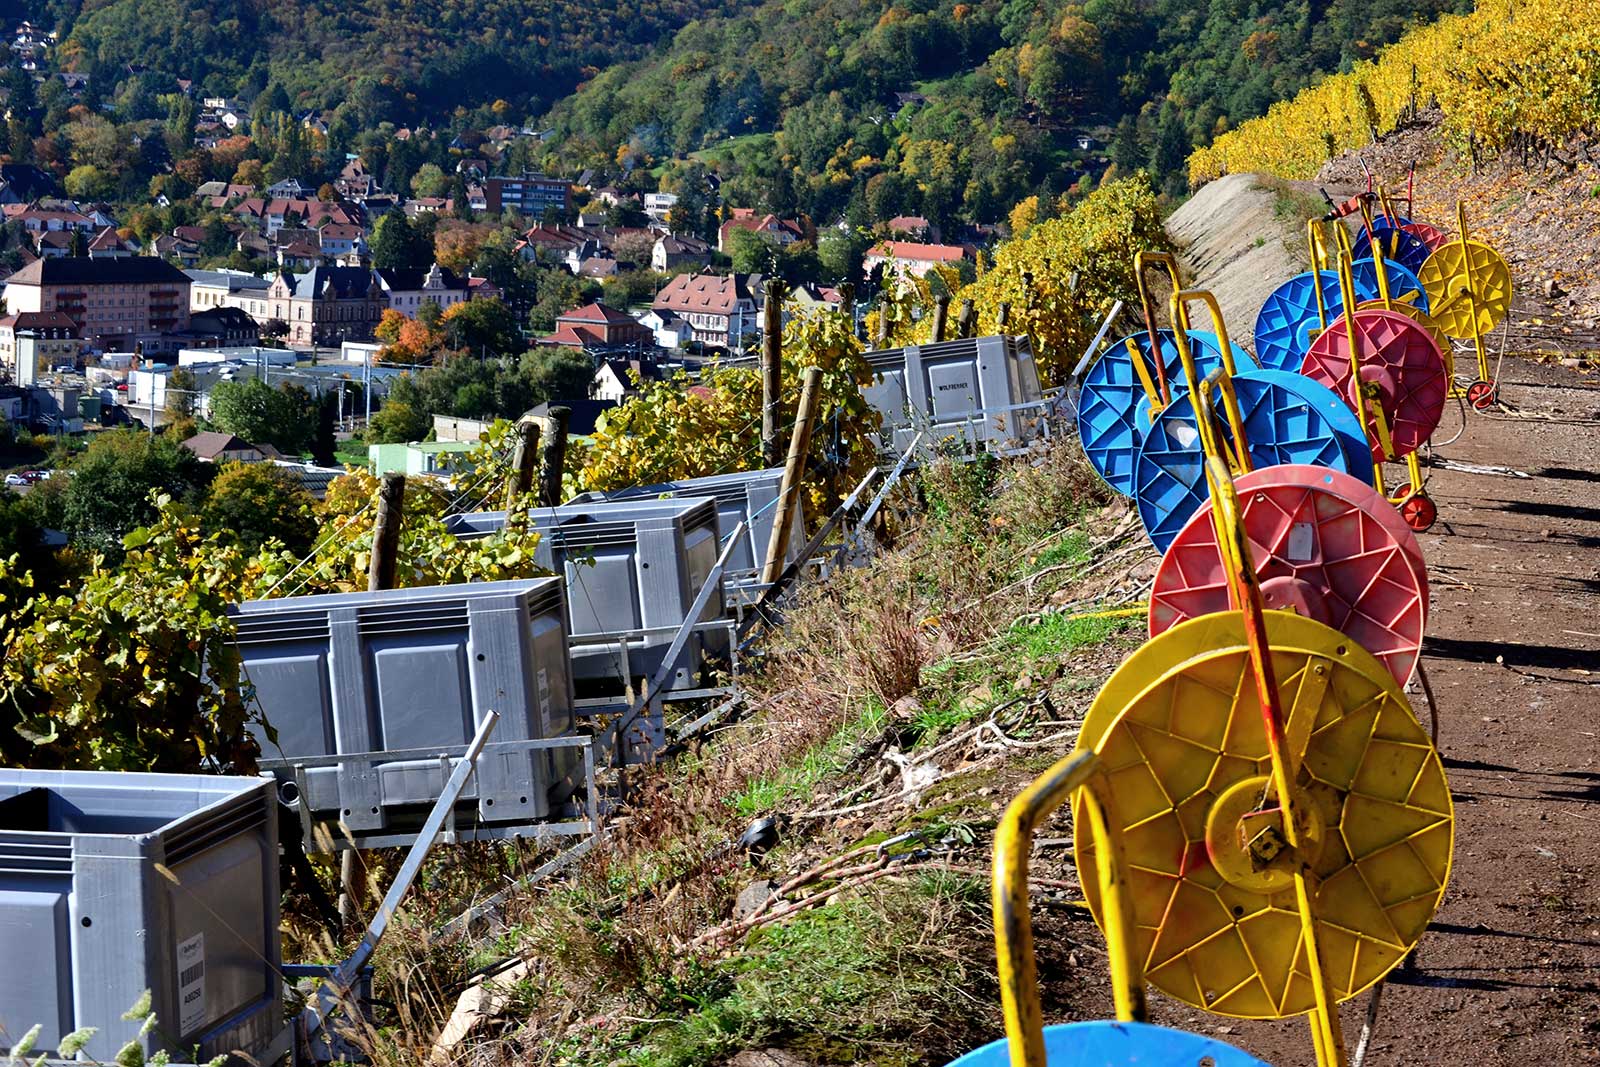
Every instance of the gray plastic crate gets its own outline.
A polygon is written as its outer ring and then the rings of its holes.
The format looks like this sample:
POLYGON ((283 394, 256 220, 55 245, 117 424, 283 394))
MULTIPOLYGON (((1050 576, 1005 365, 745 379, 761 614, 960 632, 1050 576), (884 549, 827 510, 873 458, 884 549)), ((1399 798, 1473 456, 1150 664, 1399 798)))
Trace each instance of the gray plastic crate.
POLYGON ((270 782, 260 778, 121 772, 0 770, 0 961, 0 1046, 42 1024, 35 1053, 54 1053, 62 1036, 86 1025, 99 1028, 84 1050, 93 1060, 110 1062, 127 1040, 139 1040, 148 1055, 164 1050, 185 1061, 197 1045, 200 1063, 222 1053, 242 1051, 266 1063, 289 1049, 280 973, 277 813, 270 782), (140 1023, 121 1018, 149 988, 158 1026, 140 1039, 140 1023))
MULTIPOLYGON (((763 470, 681 479, 669 482, 614 490, 589 492, 574 499, 573 503, 627 500, 706 497, 716 501, 721 531, 732 531, 741 520, 747 523, 745 534, 730 556, 724 575, 724 583, 729 592, 745 591, 757 584, 766 559, 777 511, 777 499, 781 491, 783 467, 763 470)), ((805 544, 803 506, 798 500, 794 509, 790 540, 784 564, 792 563, 805 544)))
MULTIPOLYGON (((259 732, 265 765, 287 786, 293 781, 295 758, 465 746, 488 709, 500 712, 494 743, 556 738, 572 732, 573 704, 562 581, 555 577, 244 602, 232 610, 243 667, 265 719, 276 731, 276 744, 259 732)), ((439 795, 447 773, 436 758, 358 761, 304 769, 306 796, 294 798, 317 819, 334 819, 358 835, 416 825, 439 795)), ((499 751, 493 743, 480 760, 463 799, 483 824, 532 823, 549 817, 551 787, 571 772, 577 749, 499 751)))
MULTIPOLYGON (((566 578, 574 679, 593 687, 618 688, 628 678, 653 677, 719 554, 720 530, 716 501, 706 498, 575 503, 528 511, 529 528, 540 535, 535 559, 566 578)), ((707 628, 690 637, 682 664, 668 683, 670 689, 692 688, 699 663, 727 652, 726 634, 707 628)), ((461 514, 450 518, 449 530, 462 538, 485 536, 505 527, 505 511, 461 514)), ((725 603, 720 588, 711 598, 700 621, 712 622, 725 616, 725 603)))
POLYGON ((878 379, 864 392, 869 404, 883 415, 885 431, 892 433, 894 451, 903 452, 919 432, 927 431, 930 446, 950 437, 960 437, 984 449, 1001 452, 1014 449, 1041 435, 1041 422, 1045 409, 1036 366, 1025 339, 1002 336, 989 336, 865 353, 878 379))

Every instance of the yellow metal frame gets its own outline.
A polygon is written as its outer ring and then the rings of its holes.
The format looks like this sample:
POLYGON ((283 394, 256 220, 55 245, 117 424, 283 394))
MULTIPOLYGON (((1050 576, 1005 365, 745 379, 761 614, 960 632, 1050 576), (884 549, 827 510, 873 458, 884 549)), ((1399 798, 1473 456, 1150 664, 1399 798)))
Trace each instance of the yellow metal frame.
POLYGON ((1164 363, 1160 354, 1160 340, 1156 322, 1155 302, 1145 282, 1146 271, 1155 265, 1163 268, 1175 293, 1181 289, 1178 263, 1175 256, 1165 252, 1141 250, 1134 257, 1135 278, 1156 376, 1153 380, 1136 343, 1131 338, 1126 342, 1128 352, 1149 402, 1152 420, 1171 400, 1164 363))
POLYGON ((1231 468, 1239 473, 1248 473, 1253 469, 1244 422, 1233 383, 1237 370, 1232 355, 1232 344, 1218 303, 1211 292, 1204 290, 1176 290, 1170 299, 1169 308, 1175 337, 1188 387, 1196 403, 1196 415, 1203 441, 1211 450, 1210 454, 1225 455, 1231 468), (1221 350, 1222 374, 1212 373, 1224 398, 1224 409, 1232 435, 1233 449, 1224 449, 1215 439, 1215 430, 1209 419, 1201 417, 1198 402, 1202 384, 1188 342, 1188 332, 1191 327, 1187 306, 1194 302, 1203 303, 1208 310, 1221 350))
MULTIPOLYGON (((1388 499, 1382 471, 1382 462, 1394 459, 1394 448, 1387 416, 1382 408, 1381 395, 1376 386, 1370 386, 1362 380, 1359 332, 1356 327, 1355 313, 1358 309, 1352 271, 1353 261, 1350 254, 1342 249, 1337 260, 1342 299, 1345 307, 1350 310, 1344 317, 1346 322, 1353 389, 1360 401, 1356 406, 1356 413, 1368 440, 1376 439, 1383 453, 1383 460, 1374 463, 1374 488, 1388 499)), ((1423 495, 1423 476, 1417 454, 1413 451, 1404 458, 1409 479, 1406 491, 1391 501, 1398 505, 1414 496, 1423 495)), ((1387 297, 1384 263, 1378 250, 1378 273, 1385 301, 1387 297)))
POLYGON ((1477 295, 1472 284, 1472 264, 1468 244, 1469 238, 1464 203, 1458 199, 1457 206, 1458 232, 1457 239, 1462 259, 1465 285, 1464 290, 1468 300, 1473 324, 1472 337, 1476 353, 1479 381, 1490 382, 1489 357, 1482 333, 1478 328, 1478 306, 1477 295))
POLYGON ((1009 804, 995 832, 992 898, 1003 1015, 1012 1067, 1047 1067, 1029 906, 1028 877, 1033 835, 1037 827, 1074 794, 1082 795, 1081 811, 1086 812, 1096 842, 1097 878, 1104 907, 1105 930, 1117 1020, 1145 1022, 1147 1007, 1142 965, 1134 949, 1133 922, 1120 837, 1112 833, 1105 812, 1107 797, 1097 754, 1084 750, 1065 757, 1039 776, 1009 804))

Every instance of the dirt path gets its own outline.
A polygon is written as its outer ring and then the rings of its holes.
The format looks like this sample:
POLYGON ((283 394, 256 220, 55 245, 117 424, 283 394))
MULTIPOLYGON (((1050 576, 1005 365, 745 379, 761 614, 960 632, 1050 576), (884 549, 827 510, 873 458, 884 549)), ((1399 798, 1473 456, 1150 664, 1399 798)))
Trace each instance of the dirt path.
MULTIPOLYGON (((1456 804, 1455 866, 1445 901, 1412 966, 1396 974, 1385 991, 1368 1067, 1464 1063, 1480 1067, 1518 1067, 1600 1063, 1600 579, 1600 425, 1473 418, 1458 442, 1438 451, 1452 462, 1512 467, 1531 479, 1436 468, 1429 483, 1442 517, 1422 542, 1430 567, 1433 599, 1424 659, 1441 712, 1441 747, 1456 804)), ((1521 362, 1506 367, 1505 399, 1524 411, 1558 412, 1567 419, 1600 420, 1600 375, 1521 362)), ((1164 1001, 1154 1008, 1157 1021, 1223 1036, 1280 1067, 1307 1067, 1314 1063, 1304 1020, 1265 1024, 1218 1019, 1164 1001)), ((1368 998, 1363 995, 1345 1007, 1345 1033, 1353 1053, 1368 998)), ((1460 422, 1450 411, 1438 437, 1448 439, 1460 422)))

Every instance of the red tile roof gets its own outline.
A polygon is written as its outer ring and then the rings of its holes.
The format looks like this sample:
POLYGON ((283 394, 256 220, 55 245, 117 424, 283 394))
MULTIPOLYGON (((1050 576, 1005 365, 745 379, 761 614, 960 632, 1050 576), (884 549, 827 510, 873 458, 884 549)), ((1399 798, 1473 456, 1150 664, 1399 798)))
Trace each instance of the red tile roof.
POLYGON ((868 252, 869 256, 889 257, 904 261, 941 262, 957 262, 966 256, 966 250, 960 246, 927 244, 899 241, 882 241, 872 247, 868 252))
POLYGON ((734 314, 738 298, 737 280, 731 276, 692 273, 677 275, 658 293, 652 305, 653 309, 664 309, 681 313, 705 313, 728 315, 734 314))
POLYGON ((591 322, 634 325, 636 320, 625 313, 599 302, 589 304, 569 311, 559 316, 557 322, 591 322))

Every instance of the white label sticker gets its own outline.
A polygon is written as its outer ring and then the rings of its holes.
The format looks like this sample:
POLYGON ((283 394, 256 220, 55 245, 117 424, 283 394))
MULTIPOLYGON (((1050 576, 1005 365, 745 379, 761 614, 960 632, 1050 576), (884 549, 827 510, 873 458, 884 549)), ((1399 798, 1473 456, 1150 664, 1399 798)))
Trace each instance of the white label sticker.
POLYGON ((204 1023, 206 1014, 204 978, 205 970, 205 958, 203 933, 198 933, 178 943, 176 953, 179 1010, 178 1031, 181 1035, 186 1035, 197 1029, 204 1023))
POLYGON ((1286 548, 1286 558, 1291 562, 1304 562, 1312 559, 1315 552, 1315 541, 1312 523, 1296 523, 1291 525, 1286 548))
POLYGON ((537 697, 539 710, 542 715, 549 715, 551 708, 551 692, 547 668, 540 668, 537 673, 537 697))

